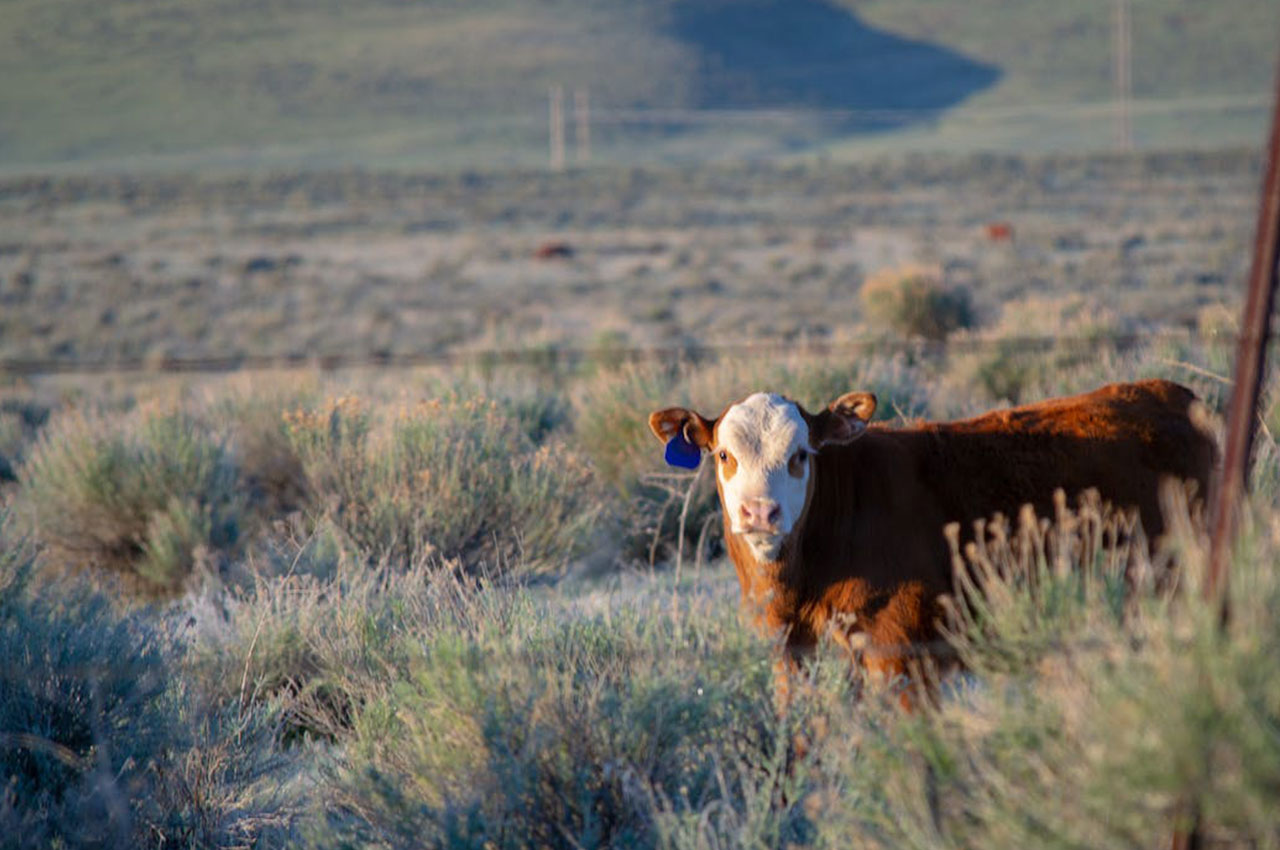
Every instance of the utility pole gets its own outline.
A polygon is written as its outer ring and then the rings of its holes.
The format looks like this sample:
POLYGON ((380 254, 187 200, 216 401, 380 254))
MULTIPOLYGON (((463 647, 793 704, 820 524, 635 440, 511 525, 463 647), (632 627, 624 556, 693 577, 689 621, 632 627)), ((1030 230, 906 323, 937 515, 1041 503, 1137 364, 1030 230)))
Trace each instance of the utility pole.
POLYGON ((1131 116, 1132 74, 1131 49, 1132 45, 1131 0, 1114 0, 1113 47, 1113 87, 1116 110, 1116 144, 1123 152, 1133 151, 1133 140, 1131 116))
POLYGON ((586 163, 590 161, 591 154, 590 106, 588 90, 584 88, 580 88, 575 91, 574 103, 576 123, 576 158, 579 163, 586 163))
POLYGON ((557 171, 563 170, 565 162, 564 93, 564 87, 560 85, 551 86, 549 94, 549 131, 550 165, 551 169, 557 171))

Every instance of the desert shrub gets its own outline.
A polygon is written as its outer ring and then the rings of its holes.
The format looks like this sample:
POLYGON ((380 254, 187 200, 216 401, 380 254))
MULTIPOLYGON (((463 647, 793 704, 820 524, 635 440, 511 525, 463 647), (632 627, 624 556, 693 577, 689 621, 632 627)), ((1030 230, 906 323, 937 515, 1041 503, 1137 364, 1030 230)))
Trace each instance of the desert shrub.
POLYGON ((774 845, 803 836, 804 818, 796 804, 776 804, 789 791, 797 802, 804 772, 787 773, 789 726, 773 713, 767 646, 742 631, 728 611, 696 613, 687 621, 633 609, 603 617, 558 617, 529 592, 463 587, 448 577, 436 578, 449 584, 421 596, 400 656, 381 669, 380 679, 347 682, 365 696, 325 773, 332 817, 323 843, 341 846, 488 846, 511 847, 653 846, 715 800, 752 794, 750 822, 738 832, 741 842, 774 845))
POLYGON ((0 484, 17 480, 16 470, 20 465, 27 449, 34 440, 35 435, 48 419, 50 411, 47 407, 36 402, 17 398, 0 399, 0 484))
POLYGON ((21 472, 22 497, 33 510, 36 534, 51 561, 73 567, 99 567, 117 572, 146 593, 161 593, 179 590, 199 568, 217 568, 218 560, 235 547, 240 537, 244 505, 237 483, 236 468, 224 441, 187 412, 142 410, 115 416, 70 412, 58 417, 44 430, 21 472))
POLYGON ((6 847, 210 847, 265 840, 288 826, 297 803, 274 791, 284 764, 271 750, 269 712, 227 712, 207 707, 181 683, 173 646, 155 619, 141 613, 119 614, 105 597, 78 579, 37 586, 31 551, 0 536, 0 773, 0 831, 6 847))
POLYGON ((465 566, 497 569, 516 560, 530 569, 556 565, 579 550, 595 517, 589 471, 573 450, 557 440, 537 446, 528 433, 541 430, 546 411, 515 412, 509 404, 478 396, 451 396, 411 405, 388 405, 376 410, 348 396, 318 407, 285 413, 286 437, 302 464, 314 495, 314 511, 327 517, 374 560, 389 558, 417 562, 432 558, 461 558, 465 566))
POLYGON ((237 470, 238 488, 245 502, 247 518, 251 526, 245 532, 253 534, 287 518, 307 505, 311 497, 311 487, 302 464, 289 440, 281 416, 281 411, 299 406, 299 398, 263 393, 232 398, 220 399, 205 412, 215 423, 219 431, 227 434, 237 470))
POLYGON ((303 541, 275 541, 277 562, 262 572, 252 585, 222 590, 186 600, 178 613, 192 625, 184 661, 186 676, 218 704, 242 706, 265 703, 275 705, 281 713, 280 733, 286 744, 305 737, 331 739, 349 725, 353 690, 340 685, 353 677, 375 681, 387 659, 396 655, 399 638, 414 625, 413 615, 421 610, 419 598, 431 591, 437 566, 422 564, 405 569, 372 568, 347 550, 329 529, 321 528, 303 541))
POLYGON ((971 327, 975 324, 975 315, 968 291, 959 287, 949 287, 944 283, 940 269, 918 266, 882 270, 871 275, 862 286, 860 298, 867 317, 873 323, 886 326, 901 335, 941 341, 954 331, 971 327))

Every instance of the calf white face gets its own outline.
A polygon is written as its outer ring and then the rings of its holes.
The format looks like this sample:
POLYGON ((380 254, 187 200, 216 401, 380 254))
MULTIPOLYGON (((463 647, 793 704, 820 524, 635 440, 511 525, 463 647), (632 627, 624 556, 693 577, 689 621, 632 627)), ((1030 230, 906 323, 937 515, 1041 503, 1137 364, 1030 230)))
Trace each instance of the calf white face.
POLYGON ((649 416, 650 429, 665 443, 668 463, 687 468, 697 468, 705 450, 713 454, 723 508, 730 532, 743 538, 758 562, 777 560, 783 543, 805 511, 816 452, 825 446, 847 444, 863 434, 876 407, 875 395, 861 391, 842 395, 817 414, 810 414, 794 402, 775 394, 757 393, 729 407, 717 420, 711 420, 680 406, 656 411, 649 416))
POLYGON ((730 407, 717 423, 710 450, 715 461, 724 512, 733 533, 740 534, 760 561, 776 560, 783 541, 803 512, 811 473, 810 460, 812 453, 809 424, 795 403, 775 394, 758 393, 730 407))

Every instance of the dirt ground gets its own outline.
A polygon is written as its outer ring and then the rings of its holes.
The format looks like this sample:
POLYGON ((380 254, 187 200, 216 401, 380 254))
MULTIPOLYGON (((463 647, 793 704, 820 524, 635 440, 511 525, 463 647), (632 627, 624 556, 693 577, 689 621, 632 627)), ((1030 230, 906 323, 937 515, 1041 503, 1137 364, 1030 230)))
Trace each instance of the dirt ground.
MULTIPOLYGON (((11 179, 0 184, 0 357, 81 363, 166 357, 422 355, 472 349, 548 346, 678 346, 806 339, 828 343, 873 337, 857 296, 864 278, 882 269, 915 263, 938 265, 949 284, 970 288, 982 323, 998 323, 1005 305, 1032 297, 1078 297, 1135 329, 1195 326, 1210 307, 1235 304, 1248 261, 1258 166, 1254 151, 1083 157, 913 157, 856 165, 810 164, 444 176, 342 172, 227 177, 11 179)), ((1024 332, 1053 334, 1056 317, 1048 314, 1024 332)))

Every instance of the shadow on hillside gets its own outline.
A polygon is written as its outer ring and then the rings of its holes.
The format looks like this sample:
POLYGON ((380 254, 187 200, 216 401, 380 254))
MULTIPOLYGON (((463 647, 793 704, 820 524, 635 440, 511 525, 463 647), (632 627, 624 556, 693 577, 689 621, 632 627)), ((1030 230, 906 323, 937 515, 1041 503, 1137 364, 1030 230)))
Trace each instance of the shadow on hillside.
POLYGON ((675 37, 696 48, 705 59, 697 104, 704 108, 810 108, 872 112, 845 118, 851 129, 887 129, 929 119, 998 81, 1001 71, 995 66, 974 60, 944 46, 906 38, 867 26, 856 15, 822 0, 699 0, 674 3, 669 24, 675 37))

